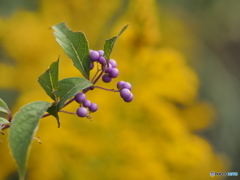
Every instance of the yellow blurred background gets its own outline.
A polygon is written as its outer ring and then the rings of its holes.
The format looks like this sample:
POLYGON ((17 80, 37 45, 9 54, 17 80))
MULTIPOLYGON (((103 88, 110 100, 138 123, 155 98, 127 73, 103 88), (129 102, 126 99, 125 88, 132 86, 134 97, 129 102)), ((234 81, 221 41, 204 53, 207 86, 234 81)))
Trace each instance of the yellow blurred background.
MULTIPOLYGON (((89 41, 90 48, 96 50, 103 49, 104 40, 115 36, 124 25, 131 24, 118 40, 111 56, 117 61, 120 72, 120 76, 108 84, 99 81, 98 85, 108 88, 115 88, 118 81, 123 80, 131 83, 133 87, 134 100, 130 103, 123 102, 118 93, 109 92, 98 89, 87 93, 87 98, 99 105, 99 110, 92 115, 93 121, 73 115, 60 114, 61 128, 57 128, 56 120, 52 117, 42 119, 37 134, 43 143, 39 145, 35 140, 33 142, 28 164, 27 175, 27 180, 161 180, 194 180, 221 179, 222 177, 210 177, 210 171, 220 172, 237 171, 238 166, 233 157, 237 157, 238 145, 226 143, 234 136, 227 136, 228 132, 235 135, 236 140, 240 137, 237 131, 239 115, 236 108, 240 104, 239 97, 232 94, 240 81, 233 81, 237 76, 236 66, 229 66, 228 61, 224 61, 231 53, 220 43, 224 43, 224 30, 218 29, 218 24, 212 24, 210 17, 220 20, 219 15, 226 7, 223 0, 217 2, 213 1, 198 3, 180 3, 174 0, 168 1, 146 0, 91 0, 60 0, 18 1, 14 3, 4 0, 0 4, 0 97, 10 104, 13 113, 17 112, 21 106, 36 100, 51 101, 37 82, 38 78, 60 54, 60 78, 81 76, 55 40, 51 26, 64 22, 74 31, 84 31, 89 41), (235 111, 229 111, 233 98, 235 103, 235 111), (231 95, 230 99, 221 97, 231 95), (234 126, 233 130, 224 128, 234 126), (231 124, 226 122, 231 117, 231 124), (223 37, 221 42, 218 37, 223 37)), ((17 170, 9 151, 7 139, 8 130, 5 135, 0 135, 2 142, 0 146, 0 180, 17 180, 17 170)), ((79 105, 72 103, 66 110, 74 112, 79 105)), ((239 36, 234 30, 232 39, 237 40, 239 36)), ((229 6, 226 12, 232 11, 229 6)))

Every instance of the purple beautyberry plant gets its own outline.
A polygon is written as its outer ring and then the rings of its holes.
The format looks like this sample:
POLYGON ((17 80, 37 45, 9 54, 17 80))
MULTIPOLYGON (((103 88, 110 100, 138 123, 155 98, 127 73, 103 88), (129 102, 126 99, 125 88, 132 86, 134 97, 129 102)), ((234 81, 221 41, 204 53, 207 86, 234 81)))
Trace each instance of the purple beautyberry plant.
POLYGON ((119 74, 116 61, 110 58, 112 50, 117 39, 126 29, 128 25, 124 26, 121 30, 118 35, 110 39, 106 40, 103 50, 94 51, 89 49, 87 38, 83 32, 74 32, 68 29, 64 22, 52 27, 56 40, 72 61, 75 67, 79 70, 83 77, 71 77, 60 80, 58 79, 59 69, 59 59, 51 64, 49 69, 48 69, 39 77, 38 81, 41 86, 49 97, 53 100, 53 102, 39 101, 32 102, 24 106, 13 116, 6 103, 0 98, 0 112, 7 114, 7 118, 0 117, 0 133, 4 135, 4 130, 9 128, 9 143, 10 149, 18 167, 20 180, 24 180, 29 149, 33 138, 38 126, 40 119, 49 116, 53 116, 56 118, 59 128, 60 124, 59 112, 73 114, 77 117, 84 117, 91 119, 90 114, 95 112, 99 109, 97 104, 88 100, 86 95, 88 91, 98 88, 105 90, 119 93, 125 102, 131 102, 133 99, 132 88, 130 83, 122 81, 117 82, 117 89, 108 89, 95 85, 101 78, 103 82, 109 83, 113 78, 117 78, 119 74), (76 112, 70 112, 63 110, 65 107, 74 102, 76 103, 76 112), (90 79, 90 71, 93 70, 97 66, 98 67, 92 79, 90 79))

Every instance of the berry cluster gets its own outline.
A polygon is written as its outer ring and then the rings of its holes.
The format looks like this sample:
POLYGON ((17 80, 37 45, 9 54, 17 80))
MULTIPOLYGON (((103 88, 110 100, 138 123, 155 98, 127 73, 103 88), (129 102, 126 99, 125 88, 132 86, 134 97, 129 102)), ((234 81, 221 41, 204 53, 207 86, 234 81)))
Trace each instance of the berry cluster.
POLYGON ((128 82, 120 81, 117 83, 117 87, 120 91, 120 95, 123 99, 125 102, 130 102, 132 101, 134 96, 133 95, 131 92, 132 88, 131 84, 128 82))
POLYGON ((90 67, 91 71, 94 67, 94 62, 98 62, 103 65, 106 64, 107 61, 106 60, 103 55, 104 55, 104 51, 102 50, 97 51, 91 50, 90 51, 90 56, 91 62, 90 67))
MULTIPOLYGON (((108 63, 107 62, 104 56, 104 52, 103 50, 93 51, 95 50, 90 50, 91 68, 91 70, 94 66, 94 62, 97 62, 101 64, 104 74, 102 76, 102 80, 107 83, 111 82, 112 78, 116 78, 119 74, 119 70, 117 68, 117 63, 115 60, 111 59, 110 59, 108 63)), ((119 89, 120 95, 123 99, 126 102, 130 102, 132 101, 134 96, 133 95, 131 92, 132 88, 131 84, 129 82, 119 81, 117 84, 117 88, 119 89)))
POLYGON ((94 62, 97 62, 101 64, 104 70, 104 73, 102 77, 103 82, 107 83, 111 82, 112 78, 114 78, 118 77, 119 73, 119 70, 117 68, 117 64, 115 60, 114 59, 110 59, 108 63, 104 56, 104 52, 103 50, 93 51, 95 50, 90 50, 90 58, 91 60, 90 69, 93 69, 94 67, 94 62))
POLYGON ((81 105, 80 106, 77 110, 76 113, 79 117, 89 117, 88 114, 90 112, 94 112, 98 110, 98 108, 97 104, 93 103, 91 103, 88 99, 87 101, 85 93, 81 92, 79 92, 79 93, 75 95, 74 100, 81 105))
POLYGON ((93 112, 97 111, 98 107, 97 104, 93 103, 86 99, 86 97, 85 93, 89 90, 93 90, 94 88, 98 88, 110 91, 116 92, 120 92, 120 95, 125 102, 130 102, 132 101, 134 96, 131 92, 132 88, 131 84, 129 82, 119 81, 117 85, 118 90, 111 89, 107 89, 102 87, 96 86, 94 86, 101 77, 103 82, 108 83, 112 81, 112 79, 118 77, 119 73, 119 71, 117 68, 117 62, 111 58, 108 62, 104 56, 104 51, 102 50, 94 51, 96 50, 90 50, 90 58, 91 62, 90 67, 91 71, 94 68, 94 64, 100 65, 102 69, 98 69, 95 75, 92 80, 93 86, 89 88, 84 90, 75 95, 74 100, 81 105, 80 106, 76 111, 76 114, 80 117, 84 117, 91 118, 89 114, 93 112))

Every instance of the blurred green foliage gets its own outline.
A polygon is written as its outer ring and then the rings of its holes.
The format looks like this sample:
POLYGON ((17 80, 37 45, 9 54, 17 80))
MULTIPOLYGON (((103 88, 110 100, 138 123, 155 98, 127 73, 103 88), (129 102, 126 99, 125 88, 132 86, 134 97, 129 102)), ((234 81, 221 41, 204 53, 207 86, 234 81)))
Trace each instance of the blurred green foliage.
POLYGON ((169 20, 169 16, 173 18, 177 22, 184 25, 180 29, 166 24, 162 25, 164 29, 165 43, 173 45, 177 48, 182 50, 187 57, 192 60, 190 62, 193 68, 194 67, 200 78, 201 82, 199 97, 202 99, 208 99, 215 106, 217 113, 216 122, 206 130, 201 132, 201 135, 209 140, 216 151, 226 153, 229 158, 231 158, 231 166, 229 170, 232 171, 240 172, 239 154, 240 146, 240 131, 239 133, 240 124, 239 120, 240 114, 239 110, 240 104, 240 97, 239 93, 240 83, 240 75, 239 71, 240 67, 239 55, 240 43, 240 10, 239 12, 240 2, 235 0, 226 1, 222 0, 211 0, 199 1, 195 0, 191 1, 180 1, 172 0, 170 1, 161 1, 162 8, 164 12, 163 17, 169 20), (177 36, 179 38, 176 43, 173 41, 169 42, 170 38, 166 37, 169 33, 169 30, 173 34, 178 34, 180 31, 183 36, 177 36), (188 45, 182 47, 181 42, 182 38, 187 39, 188 45))
POLYGON ((4 17, 6 17, 10 16, 16 11, 20 9, 24 9, 29 11, 37 11, 39 6, 39 0, 1 0, 0 3, 0 15, 4 17))

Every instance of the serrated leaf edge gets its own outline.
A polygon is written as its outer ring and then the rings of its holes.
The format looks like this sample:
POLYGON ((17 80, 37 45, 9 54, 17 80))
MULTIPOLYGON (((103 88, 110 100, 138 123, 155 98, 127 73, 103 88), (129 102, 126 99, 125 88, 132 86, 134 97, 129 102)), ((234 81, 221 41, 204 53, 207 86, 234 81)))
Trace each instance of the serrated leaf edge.
POLYGON ((79 31, 73 31, 69 29, 65 22, 61 22, 63 23, 60 23, 54 26, 52 26, 53 30, 55 30, 54 35, 56 38, 56 40, 60 45, 62 48, 61 43, 66 44, 66 43, 61 40, 57 37, 57 34, 64 37, 69 41, 67 42, 70 42, 72 48, 73 48, 75 54, 76 54, 79 64, 80 62, 81 67, 84 71, 82 72, 79 68, 78 66, 77 68, 77 63, 76 65, 71 57, 69 57, 69 56, 65 51, 66 51, 63 47, 63 49, 65 53, 70 59, 72 59, 74 65, 83 75, 86 79, 89 79, 89 73, 88 75, 87 70, 83 64, 80 57, 79 56, 76 49, 69 38, 61 31, 60 30, 59 28, 56 28, 56 26, 63 24, 67 29, 69 32, 74 33, 81 33, 84 37, 87 43, 88 50, 89 48, 88 41, 85 34, 83 32, 79 31))

